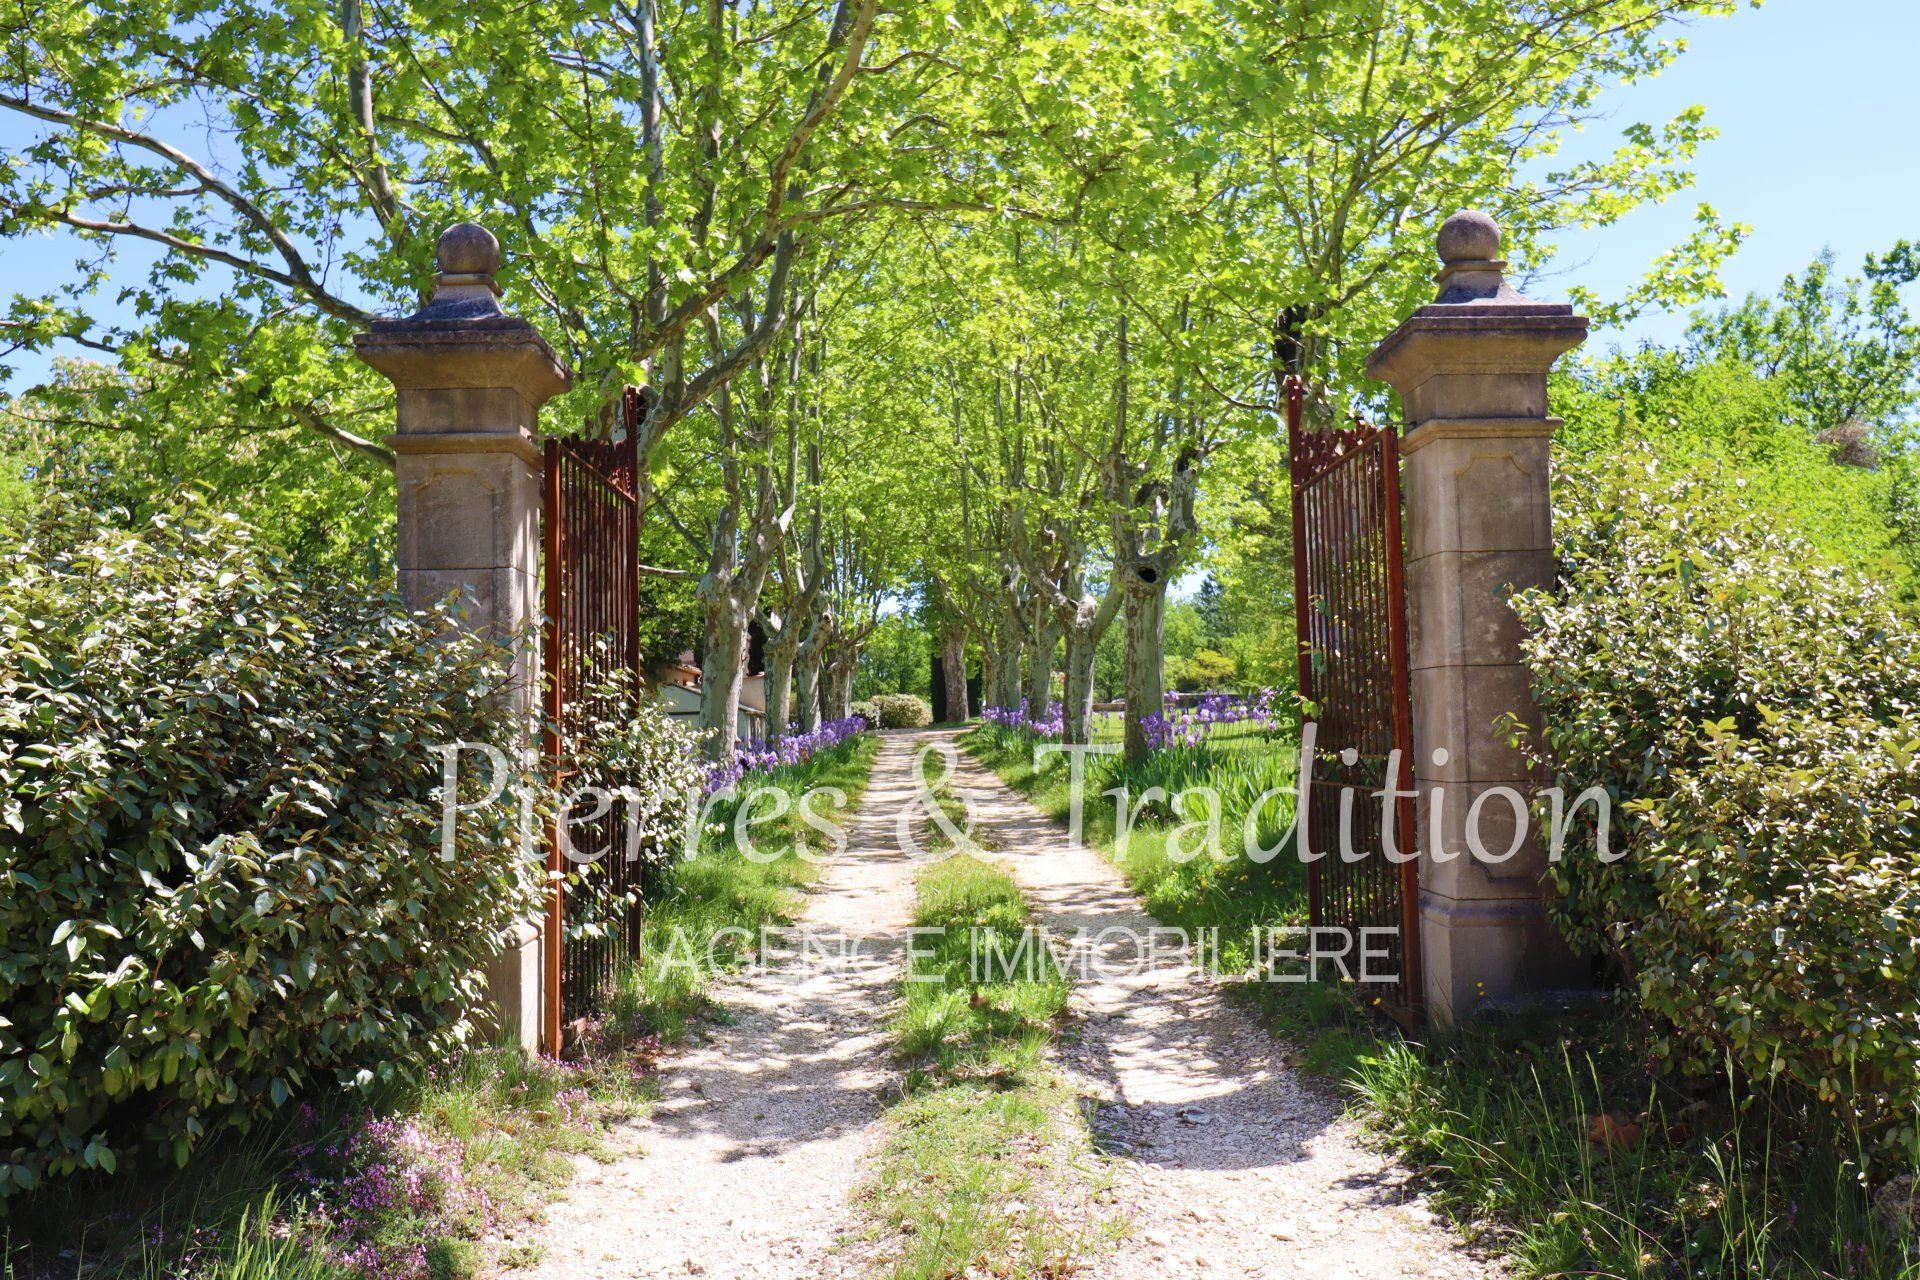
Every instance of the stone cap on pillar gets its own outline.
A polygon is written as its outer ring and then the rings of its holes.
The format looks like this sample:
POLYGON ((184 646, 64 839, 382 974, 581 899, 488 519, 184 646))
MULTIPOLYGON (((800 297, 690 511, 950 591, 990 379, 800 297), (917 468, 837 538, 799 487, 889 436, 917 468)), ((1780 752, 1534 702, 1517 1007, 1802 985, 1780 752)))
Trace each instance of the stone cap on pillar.
POLYGON ((1392 385, 1402 396, 1410 420, 1417 425, 1436 418, 1546 418, 1545 376, 1556 358, 1584 342, 1589 322, 1566 304, 1536 302, 1525 297, 1505 280, 1506 263, 1499 258, 1501 233, 1496 222, 1484 212, 1464 211, 1446 220, 1436 239, 1443 267, 1436 278, 1439 288, 1437 300, 1416 310, 1369 355, 1364 369, 1368 378, 1392 385))
MULTIPOLYGON (((433 295, 423 309, 404 319, 374 320, 369 331, 355 336, 355 350, 360 359, 388 377, 400 391, 513 391, 533 410, 571 387, 571 374, 537 330, 530 323, 501 311, 495 278, 503 259, 495 236, 474 223, 459 223, 447 229, 437 241, 437 279, 433 295)), ((411 424, 403 411, 399 427, 402 436, 420 430, 446 430, 427 423, 411 424)), ((489 430, 476 423, 470 430, 489 430)))

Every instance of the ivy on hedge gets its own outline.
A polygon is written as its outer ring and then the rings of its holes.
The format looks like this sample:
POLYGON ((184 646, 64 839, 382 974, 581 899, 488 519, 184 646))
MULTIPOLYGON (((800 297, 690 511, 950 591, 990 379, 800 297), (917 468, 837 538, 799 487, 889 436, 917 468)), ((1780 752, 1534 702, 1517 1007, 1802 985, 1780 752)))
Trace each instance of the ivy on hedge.
POLYGON ((446 610, 411 613, 394 597, 291 577, 233 518, 162 516, 140 531, 74 531, 72 516, 52 516, 0 563, 0 1198, 79 1169, 111 1170, 131 1152, 162 1152, 182 1161, 213 1130, 246 1125, 312 1085, 365 1088, 414 1076, 467 1038, 483 965, 509 927, 537 909, 540 880, 521 848, 522 812, 508 800, 462 815, 454 859, 440 856, 439 745, 463 740, 511 747, 492 707, 506 675, 499 653, 452 628, 446 610))
POLYGON ((1574 832, 1552 873, 1557 921, 1574 946, 1611 957, 1656 1025, 1655 1049, 1674 1069, 1698 1075, 1731 1066, 1752 1078, 1791 1080, 1893 1155, 1920 1151, 1920 827, 1920 718, 1920 635, 1876 584, 1821 560, 1808 546, 1745 512, 1736 481, 1660 464, 1645 449, 1569 464, 1555 476, 1561 584, 1516 598, 1545 729, 1533 747, 1568 795, 1601 784, 1615 799, 1610 845, 1624 860, 1602 863, 1592 830, 1574 832))

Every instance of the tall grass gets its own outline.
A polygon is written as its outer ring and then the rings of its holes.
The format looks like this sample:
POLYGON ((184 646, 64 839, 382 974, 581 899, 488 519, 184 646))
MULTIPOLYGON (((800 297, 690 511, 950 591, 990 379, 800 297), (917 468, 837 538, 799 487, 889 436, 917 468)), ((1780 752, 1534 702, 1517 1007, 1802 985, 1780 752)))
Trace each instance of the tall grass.
POLYGON ((937 864, 919 878, 915 926, 940 932, 918 936, 902 991, 902 1006, 892 1025, 896 1055, 909 1064, 908 1087, 962 1080, 992 1080, 1015 1086, 1033 1080, 1068 996, 1068 981, 1030 921, 1028 908, 1016 884, 1006 872, 970 856, 960 855, 937 864))
POLYGON ((213 1237, 202 1260, 190 1245, 188 1260, 173 1252, 159 1249, 144 1250, 140 1265, 140 1280, 177 1280, 186 1274, 198 1280, 356 1280, 360 1272, 336 1264, 311 1249, 300 1230, 287 1226, 281 1203, 271 1191, 243 1209, 236 1223, 224 1237, 213 1237))
POLYGON ((126 1166, 114 1176, 69 1181, 11 1208, 10 1277, 110 1277, 146 1280, 333 1280, 337 1277, 454 1280, 483 1274, 489 1229, 525 1220, 550 1191, 573 1177, 573 1156, 599 1154, 604 1126, 643 1108, 653 1089, 626 1052, 609 1048, 593 1059, 562 1064, 503 1048, 472 1051, 422 1083, 369 1107, 339 1099, 319 1099, 250 1134, 216 1142, 184 1169, 126 1166))
POLYGON ((286 1120, 216 1141, 186 1170, 130 1166, 113 1178, 96 1177, 68 1180, 11 1204, 4 1232, 4 1280, 34 1280, 101 1275, 156 1280, 203 1276, 221 1280, 258 1280, 285 1275, 295 1280, 333 1280, 354 1274, 330 1262, 305 1233, 289 1229, 285 1218, 298 1215, 283 1187, 297 1147, 311 1136, 330 1141, 346 1134, 344 1114, 318 1114, 299 1120, 286 1120))
POLYGON ((1615 1276, 1643 1280, 1678 1276, 1780 1280, 1911 1280, 1920 1275, 1920 1254, 1876 1224, 1861 1182, 1858 1137, 1836 1132, 1830 1121, 1767 1091, 1732 1087, 1696 1095, 1681 1092, 1648 1074, 1623 1017, 1583 1028, 1577 1035, 1534 1023, 1484 1024, 1442 1048, 1385 1040, 1360 1062, 1352 1081, 1370 1122, 1401 1154, 1428 1172, 1431 1200, 1506 1250, 1524 1274, 1615 1276))

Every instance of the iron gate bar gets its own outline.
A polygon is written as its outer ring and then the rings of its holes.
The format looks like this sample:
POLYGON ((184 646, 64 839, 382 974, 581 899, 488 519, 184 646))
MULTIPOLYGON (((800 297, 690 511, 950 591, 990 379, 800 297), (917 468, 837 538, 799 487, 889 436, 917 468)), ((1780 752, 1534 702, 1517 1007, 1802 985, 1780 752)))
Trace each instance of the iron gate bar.
MULTIPOLYGON (((629 387, 621 401, 622 438, 610 440, 547 439, 544 446, 544 751, 556 796, 579 774, 575 752, 591 717, 622 716, 632 707, 604 704, 603 686, 620 669, 630 674, 625 697, 637 697, 640 673, 638 638, 638 436, 646 408, 645 392, 629 387)), ((547 832, 548 895, 543 955, 542 1044, 550 1054, 562 1050, 565 1024, 589 1013, 614 982, 638 935, 640 868, 616 847, 621 825, 617 807, 591 823, 572 824, 587 835, 601 856, 581 869, 575 891, 568 891, 564 815, 556 809, 547 832), (609 910, 625 902, 624 918, 608 920, 609 910)))
POLYGON ((1394 864, 1386 855, 1417 852, 1416 812, 1411 792, 1412 752, 1398 439, 1396 430, 1355 421, 1351 427, 1309 432, 1304 427, 1304 383, 1287 380, 1299 690, 1319 730, 1312 782, 1300 820, 1302 837, 1316 858, 1308 864, 1309 918, 1315 927, 1392 928, 1399 980, 1382 1001, 1400 1017, 1416 1013, 1422 995, 1417 857, 1394 864), (1389 785, 1402 794, 1395 799, 1391 847, 1377 793, 1389 785), (1344 861, 1342 836, 1351 833, 1356 862, 1344 861))
MULTIPOLYGON (((564 703, 562 684, 564 638, 559 622, 563 609, 562 475, 558 441, 549 439, 544 445, 543 474, 543 726, 543 754, 553 775, 556 797, 560 789, 561 725, 564 703)), ((560 987, 564 933, 564 868, 560 844, 560 821, 556 803, 546 834, 547 910, 542 934, 541 1047, 548 1054, 557 1055, 561 1048, 560 987)))
MULTIPOLYGON (((1297 437, 1302 414, 1304 387, 1299 378, 1289 378, 1285 384, 1291 499, 1291 519, 1294 598, 1296 629, 1296 679, 1297 693, 1302 703, 1302 722, 1304 726, 1311 696, 1309 594, 1306 558, 1301 546, 1301 538, 1306 525, 1306 487, 1300 482, 1297 437)), ((1309 865, 1308 878, 1309 924, 1323 917, 1319 879, 1309 865)), ((1306 835, 1306 814, 1296 814, 1296 833, 1306 835)), ((1311 710, 1317 718, 1318 707, 1311 710)))

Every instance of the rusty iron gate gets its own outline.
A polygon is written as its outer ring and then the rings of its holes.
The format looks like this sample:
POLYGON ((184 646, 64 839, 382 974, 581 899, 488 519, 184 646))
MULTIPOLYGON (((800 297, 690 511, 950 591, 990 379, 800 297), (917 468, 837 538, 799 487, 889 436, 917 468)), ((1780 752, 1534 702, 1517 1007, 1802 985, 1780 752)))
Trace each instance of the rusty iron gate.
POLYGON ((1311 784, 1298 830, 1308 852, 1310 925, 1351 931, 1353 965, 1363 943, 1379 957, 1371 965, 1376 977, 1391 976, 1372 991, 1388 1011, 1405 1018, 1417 1012, 1421 990, 1415 808, 1410 794, 1396 798, 1390 827, 1380 794, 1389 782, 1398 792, 1411 792, 1412 752, 1398 438, 1394 428, 1355 421, 1349 427, 1309 431, 1303 426, 1304 385, 1293 378, 1287 388, 1299 691, 1317 731, 1311 784))
MULTIPOLYGON (((592 726, 628 716, 640 687, 638 631, 638 433, 646 408, 646 392, 628 387, 622 397, 620 430, 612 440, 547 439, 544 449, 544 748, 556 793, 563 798, 583 780, 578 748, 592 726)), ((594 1012, 633 953, 639 928, 640 865, 621 846, 623 815, 610 805, 602 818, 567 823, 556 813, 547 835, 547 867, 551 884, 545 933, 542 1044, 548 1054, 561 1051, 565 1026, 594 1012)))

